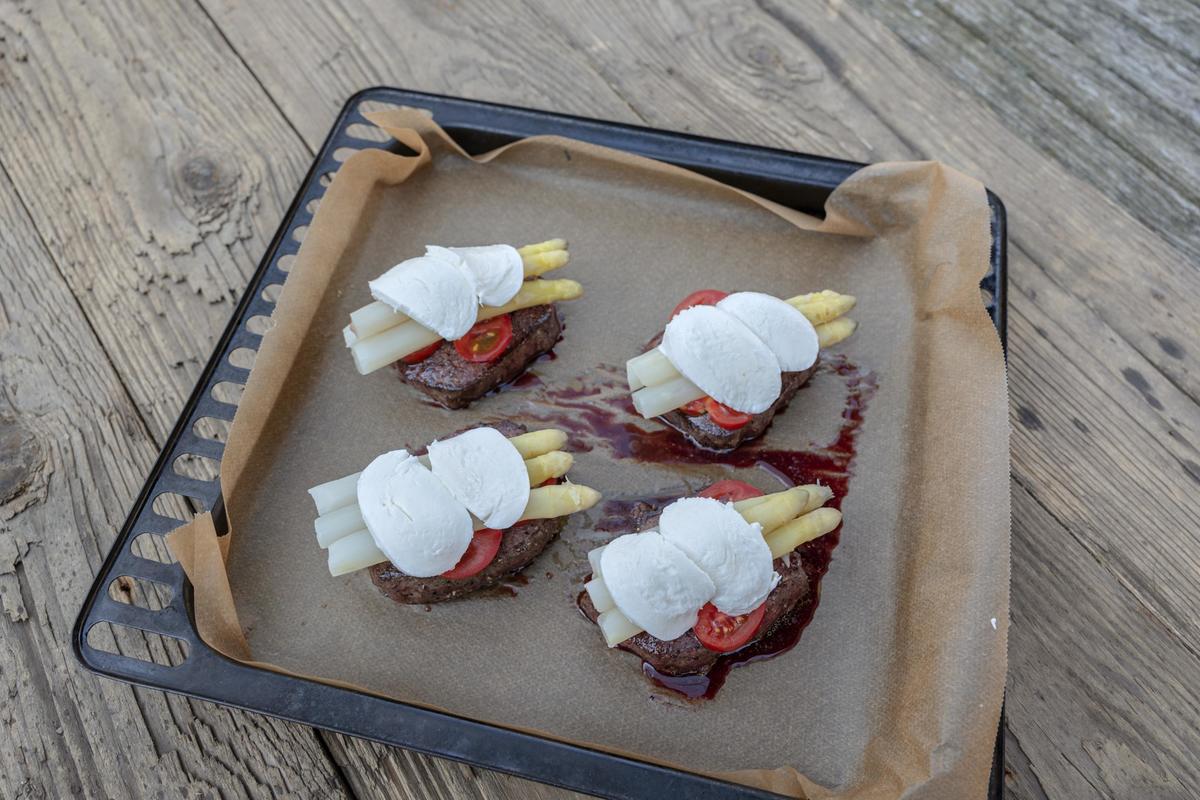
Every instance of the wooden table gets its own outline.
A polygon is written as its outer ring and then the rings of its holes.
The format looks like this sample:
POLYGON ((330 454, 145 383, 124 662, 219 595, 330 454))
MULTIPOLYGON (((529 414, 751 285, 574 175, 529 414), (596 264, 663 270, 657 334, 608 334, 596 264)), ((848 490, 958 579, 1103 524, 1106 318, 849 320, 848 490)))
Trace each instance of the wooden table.
POLYGON ((1013 561, 1006 783, 1015 798, 1184 797, 1200 783, 1200 345, 1200 154, 1200 9, 1188 2, 986 2, 661 2, 618 9, 596 0, 394 4, 385 0, 289 3, 186 0, 168 11, 153 0, 0 4, 0 698, 0 797, 151 796, 563 797, 561 791, 296 725, 94 678, 77 667, 68 642, 73 617, 139 486, 338 107, 359 87, 384 84, 539 107, 861 160, 938 158, 981 178, 1007 202, 1010 220, 1013 561))

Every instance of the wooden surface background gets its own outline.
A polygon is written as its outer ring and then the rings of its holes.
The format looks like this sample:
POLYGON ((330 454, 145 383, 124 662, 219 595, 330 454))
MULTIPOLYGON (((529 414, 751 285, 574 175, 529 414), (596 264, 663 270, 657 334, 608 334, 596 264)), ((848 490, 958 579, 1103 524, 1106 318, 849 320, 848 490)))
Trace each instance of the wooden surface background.
MULTIPOLYGON (((1200 782, 1200 340, 1200 156, 1200 8, 1186 0, 875 2, 504 0, 444 2, 158 0, 0 1, 0 797, 165 797, 560 798, 566 793, 507 777, 94 677, 77 667, 68 642, 73 617, 142 480, 339 106, 360 87, 386 84, 657 126, 860 160, 939 158, 982 179, 1006 201, 1010 219, 1013 561, 1006 783, 1012 798, 1189 797, 1200 782)), ((162 642, 122 642, 165 658, 162 642)))

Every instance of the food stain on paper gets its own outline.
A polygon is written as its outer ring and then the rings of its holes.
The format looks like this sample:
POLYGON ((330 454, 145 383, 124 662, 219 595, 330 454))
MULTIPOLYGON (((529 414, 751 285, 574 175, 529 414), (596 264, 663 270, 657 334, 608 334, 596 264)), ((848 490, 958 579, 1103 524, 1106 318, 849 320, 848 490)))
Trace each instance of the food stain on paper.
MULTIPOLYGON (((843 356, 825 357, 817 371, 838 377, 847 390, 838 433, 829 444, 807 450, 772 449, 759 442, 726 453, 700 449, 674 430, 643 420, 632 407, 623 369, 604 365, 588 376, 563 386, 543 390, 524 415, 532 422, 550 424, 568 431, 574 451, 608 450, 614 458, 659 464, 722 465, 739 469, 766 469, 788 485, 819 482, 834 491, 829 506, 841 509, 853 472, 857 438, 869 403, 879 386, 874 372, 857 367, 843 356)), ((821 579, 827 572, 842 529, 840 527, 798 549, 811 587, 807 597, 779 621, 767 636, 739 651, 721 657, 705 675, 667 676, 643 662, 643 673, 657 685, 690 700, 712 699, 734 667, 775 657, 794 648, 818 608, 821 579)), ((589 548, 637 527, 637 520, 653 516, 670 502, 689 493, 686 487, 672 493, 611 499, 602 505, 593 529, 605 535, 604 540, 589 544, 589 548)))

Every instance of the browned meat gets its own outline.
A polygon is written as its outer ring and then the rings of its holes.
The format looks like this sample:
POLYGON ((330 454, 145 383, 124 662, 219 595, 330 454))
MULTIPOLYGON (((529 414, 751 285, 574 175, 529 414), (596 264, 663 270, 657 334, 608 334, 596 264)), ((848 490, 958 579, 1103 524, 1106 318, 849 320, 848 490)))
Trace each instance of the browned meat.
MULTIPOLYGON (((661 640, 643 632, 617 646, 622 649, 637 655, 661 673, 668 675, 682 675, 704 673, 713 665, 721 654, 707 649, 700 642, 691 630, 671 642, 661 640)), ((768 597, 763 622, 758 635, 752 641, 757 641, 769 634, 776 623, 803 600, 809 592, 809 583, 798 553, 794 552, 774 561, 774 569, 781 577, 780 582, 768 597)), ((598 614, 587 593, 581 592, 579 606, 584 615, 594 623, 598 614)))
POLYGON ((717 425, 705 414, 690 416, 677 409, 658 418, 684 435, 695 444, 706 449, 721 451, 734 449, 743 443, 761 436, 770 425, 777 413, 783 411, 792 398, 807 382, 815 371, 817 363, 808 369, 800 372, 785 372, 782 376, 782 390, 780 396, 769 409, 753 416, 747 424, 735 430, 728 430, 717 425))
POLYGON ((520 572, 540 555, 566 525, 566 517, 520 523, 505 531, 495 559, 481 572, 469 578, 455 580, 439 577, 419 578, 402 574, 388 561, 369 568, 372 582, 390 599, 402 604, 428 604, 454 599, 496 584, 509 575, 520 572))
POLYGON ((460 357, 451 342, 444 342, 435 353, 417 364, 395 363, 402 380, 420 390, 442 406, 453 409, 463 408, 493 389, 518 377, 534 359, 553 348, 561 333, 561 324, 554 305, 542 305, 512 312, 513 340, 508 350, 497 360, 487 363, 468 362, 460 357))

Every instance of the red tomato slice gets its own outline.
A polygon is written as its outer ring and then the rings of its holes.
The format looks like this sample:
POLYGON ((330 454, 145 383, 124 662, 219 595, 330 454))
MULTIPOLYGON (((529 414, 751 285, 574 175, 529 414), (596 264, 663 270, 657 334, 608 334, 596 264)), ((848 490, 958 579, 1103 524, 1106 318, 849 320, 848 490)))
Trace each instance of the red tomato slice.
POLYGON ((425 348, 411 353, 401 359, 404 363, 411 365, 419 363, 431 356, 440 348, 442 341, 440 340, 425 348))
POLYGON ((714 483, 699 493, 700 497, 714 498, 724 502, 735 502, 749 498, 763 496, 764 492, 745 482, 734 479, 724 479, 714 483))
POLYGON ((712 421, 717 425, 727 430, 736 430, 747 424, 752 419, 751 415, 736 411, 708 396, 705 400, 705 409, 712 421))
POLYGON ((703 646, 715 652, 726 653, 739 649, 751 640, 762 624, 765 614, 765 603, 748 614, 732 616, 719 611, 709 602, 700 610, 698 621, 693 629, 697 637, 703 646))
POLYGON ((509 314, 505 314, 475 324, 464 336, 454 342, 455 349, 464 360, 475 362, 489 362, 497 358, 508 348, 513 338, 513 329, 509 314))
POLYGON ((502 532, 498 530, 484 528, 475 532, 472 540, 464 554, 456 566, 450 570, 442 573, 442 577, 450 579, 463 579, 471 577, 479 573, 493 561, 501 544, 502 532))
POLYGON ((706 398, 699 398, 680 407, 680 411, 686 415, 691 416, 698 416, 706 413, 705 402, 706 398))
POLYGON ((671 318, 686 309, 698 305, 714 305, 719 301, 728 296, 728 293, 720 290, 710 289, 703 289, 694 292, 685 297, 674 309, 671 314, 671 318))

